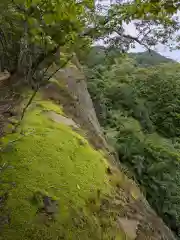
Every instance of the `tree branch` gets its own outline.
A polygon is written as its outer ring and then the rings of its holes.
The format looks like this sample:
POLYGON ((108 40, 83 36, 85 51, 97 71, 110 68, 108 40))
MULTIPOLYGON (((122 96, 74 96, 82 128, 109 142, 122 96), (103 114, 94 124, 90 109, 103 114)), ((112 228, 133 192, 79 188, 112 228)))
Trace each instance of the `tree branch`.
POLYGON ((151 50, 146 44, 141 41, 143 40, 141 40, 137 37, 132 36, 128 34, 123 34, 119 33, 116 29, 115 32, 116 33, 121 37, 132 40, 133 41, 134 41, 143 46, 150 52, 151 50))
POLYGON ((28 102, 23 110, 20 121, 22 121, 24 117, 26 111, 28 107, 29 107, 33 100, 36 95, 37 91, 38 93, 39 87, 39 85, 34 91, 30 98, 28 102))
MULTIPOLYGON (((47 80, 46 78, 46 81, 44 81, 42 80, 36 87, 28 102, 27 103, 22 112, 20 120, 16 126, 15 128, 16 130, 18 126, 19 126, 23 119, 28 108, 31 104, 38 91, 43 84, 43 82, 48 82, 61 68, 65 67, 70 60, 71 60, 74 55, 74 53, 72 54, 68 57, 67 61, 63 63, 60 67, 49 76, 47 80)), ((44 76, 41 77, 44 78, 44 76)))
POLYGON ((41 53, 32 65, 32 76, 33 76, 35 72, 38 68, 41 63, 46 59, 56 53, 60 46, 59 44, 57 47, 56 47, 52 50, 47 53, 41 53))
POLYGON ((54 72, 50 75, 46 81, 49 81, 61 68, 65 67, 70 60, 71 60, 74 55, 74 53, 70 55, 66 61, 67 62, 65 62, 54 72))

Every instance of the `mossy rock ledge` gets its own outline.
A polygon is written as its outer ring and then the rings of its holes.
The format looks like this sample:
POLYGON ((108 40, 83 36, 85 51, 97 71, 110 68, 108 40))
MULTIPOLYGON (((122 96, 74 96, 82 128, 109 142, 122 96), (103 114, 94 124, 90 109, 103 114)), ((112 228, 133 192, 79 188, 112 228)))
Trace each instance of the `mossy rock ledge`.
MULTIPOLYGON (((163 239, 175 239, 169 230, 150 208, 141 195, 135 184, 129 180, 124 175, 116 166, 112 166, 106 158, 102 151, 95 150, 85 137, 85 134, 80 134, 78 129, 80 126, 65 114, 63 107, 50 100, 44 100, 39 94, 34 100, 31 106, 27 111, 21 125, 15 133, 8 132, 1 140, 0 179, 0 240, 58 240, 63 239, 72 240, 77 239, 108 240, 163 239)), ((12 129, 10 125, 8 129, 12 129)))

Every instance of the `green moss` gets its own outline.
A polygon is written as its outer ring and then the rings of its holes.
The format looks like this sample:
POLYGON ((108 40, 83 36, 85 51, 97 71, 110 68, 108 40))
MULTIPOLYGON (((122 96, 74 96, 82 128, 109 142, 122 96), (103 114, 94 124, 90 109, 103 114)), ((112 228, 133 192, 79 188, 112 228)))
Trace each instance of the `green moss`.
POLYGON ((62 80, 61 82, 60 79, 58 80, 54 78, 52 78, 48 81, 55 84, 61 89, 66 87, 65 86, 62 80))
POLYGON ((86 212, 86 203, 91 196, 97 195, 97 191, 100 189, 102 194, 108 193, 110 190, 106 173, 106 163, 101 153, 96 151, 84 140, 85 145, 78 140, 83 138, 70 128, 62 124, 58 124, 52 121, 48 120, 42 112, 42 108, 48 110, 52 110, 58 113, 62 113, 62 109, 51 102, 36 100, 39 104, 32 108, 27 112, 22 124, 22 130, 26 135, 19 138, 19 133, 9 135, 3 139, 4 144, 15 139, 19 139, 15 141, 9 151, 4 152, 1 157, 1 163, 8 163, 12 166, 6 169, 2 176, 3 181, 16 183, 15 185, 9 192, 9 196, 7 201, 7 205, 10 212, 11 220, 10 225, 4 226, 0 238, 2 240, 35 240, 42 239, 47 240, 54 239, 101 239, 101 228, 94 216, 86 212), (55 218, 51 219, 47 214, 38 213, 39 208, 43 206, 41 195, 47 196, 57 202, 58 208, 55 218))
POLYGON ((7 134, 12 133, 14 129, 14 125, 10 123, 8 124, 7 124, 4 130, 5 133, 7 134))
POLYGON ((59 114, 63 114, 62 108, 58 105, 55 104, 50 101, 43 100, 45 101, 40 101, 39 103, 39 107, 40 105, 42 109, 43 107, 43 109, 48 111, 51 110, 59 114))
POLYGON ((61 106, 56 104, 51 101, 46 100, 42 100, 40 93, 39 95, 38 93, 33 101, 35 104, 36 105, 42 109, 46 111, 53 111, 59 114, 63 115, 63 110, 61 106))

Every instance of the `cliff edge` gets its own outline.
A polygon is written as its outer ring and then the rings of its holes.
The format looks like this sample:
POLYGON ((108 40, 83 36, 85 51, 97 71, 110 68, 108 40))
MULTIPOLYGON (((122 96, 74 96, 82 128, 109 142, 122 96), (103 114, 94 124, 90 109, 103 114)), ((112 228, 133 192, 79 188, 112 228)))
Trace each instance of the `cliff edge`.
POLYGON ((173 235, 163 222, 150 207, 134 182, 128 179, 122 171, 104 137, 97 119, 87 87, 83 73, 78 64, 76 58, 68 66, 57 73, 48 85, 43 88, 36 96, 26 112, 20 126, 15 127, 20 113, 26 104, 32 92, 23 93, 23 99, 13 110, 18 113, 8 117, 8 123, 5 127, 6 134, 1 139, 0 180, 0 240, 15 240, 42 239, 46 240, 65 239, 89 239, 142 240, 146 239, 157 240, 171 240, 175 239, 173 235))

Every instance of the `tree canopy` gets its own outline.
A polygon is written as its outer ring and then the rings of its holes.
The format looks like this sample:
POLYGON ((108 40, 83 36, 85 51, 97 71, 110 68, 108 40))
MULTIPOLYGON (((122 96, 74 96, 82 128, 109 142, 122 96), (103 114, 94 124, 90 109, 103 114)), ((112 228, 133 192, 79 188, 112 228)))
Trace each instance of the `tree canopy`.
MULTIPOLYGON (((117 47, 118 47, 123 51, 127 51, 129 47, 133 47, 136 42, 141 44, 147 48, 150 48, 158 43, 162 43, 164 44, 170 42, 168 41, 174 39, 179 40, 175 33, 179 30, 179 20, 176 15, 179 5, 179 1, 153 1, 147 0, 143 1, 139 0, 135 0, 133 1, 113 1, 110 7, 106 10, 104 14, 99 15, 96 19, 96 27, 94 28, 96 31, 96 37, 99 38, 106 37, 105 42, 117 47), (137 37, 126 33, 126 24, 132 23, 132 21, 137 32, 137 37), (111 35, 114 34, 114 37, 111 35)), ((174 44, 178 47, 178 41, 174 44)))
MULTIPOLYGON (((164 58, 158 56, 159 61, 157 65, 152 64, 145 68, 135 60, 136 58, 129 58, 133 55, 122 57, 119 53, 119 57, 115 56, 114 61, 103 61, 90 67, 85 67, 88 81, 89 90, 93 99, 97 115, 111 144, 113 144, 119 155, 120 162, 125 164, 130 171, 129 176, 134 178, 140 185, 150 204, 176 234, 180 238, 179 231, 180 207, 179 202, 180 184, 179 180, 180 170, 180 164, 179 160, 180 156, 180 107, 180 64, 169 60, 165 63, 164 58)), ((152 57, 156 63, 156 53, 152 57)))
POLYGON ((12 72, 17 71, 29 76, 32 80, 36 71, 40 71, 53 63, 55 58, 60 59, 59 51, 72 52, 74 51, 80 54, 88 48, 94 40, 102 39, 112 46, 118 46, 121 51, 126 51, 137 42, 149 48, 159 43, 166 43, 174 37, 179 27, 179 23, 175 16, 178 9, 178 1, 142 1, 138 0, 130 1, 113 1, 105 11, 103 8, 103 2, 101 5, 91 0, 85 0, 81 1, 73 0, 68 1, 62 0, 10 0, 6 1, 1 1, 0 5, 1 13, 0 21, 1 25, 0 32, 0 42, 1 70, 6 69, 12 72), (138 36, 135 37, 125 34, 125 25, 132 21, 138 32, 138 36))
MULTIPOLYGON (((12 71, 22 71, 27 75, 30 71, 34 73, 39 67, 39 71, 44 68, 49 64, 51 64, 54 60, 53 56, 58 52, 61 47, 67 49, 67 51, 72 51, 73 47, 81 44, 80 39, 82 38, 81 34, 88 23, 89 19, 89 15, 93 8, 93 0, 78 2, 74 0, 70 1, 58 1, 28 0, 24 1, 18 0, 0 2, 0 9, 2 9, 1 20, 1 29, 0 33, 1 41, 1 67, 2 69, 6 68, 12 71)), ((87 37, 83 39, 86 41, 87 37)))

